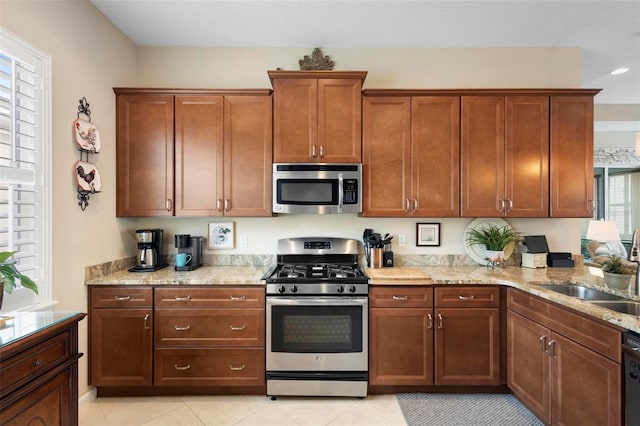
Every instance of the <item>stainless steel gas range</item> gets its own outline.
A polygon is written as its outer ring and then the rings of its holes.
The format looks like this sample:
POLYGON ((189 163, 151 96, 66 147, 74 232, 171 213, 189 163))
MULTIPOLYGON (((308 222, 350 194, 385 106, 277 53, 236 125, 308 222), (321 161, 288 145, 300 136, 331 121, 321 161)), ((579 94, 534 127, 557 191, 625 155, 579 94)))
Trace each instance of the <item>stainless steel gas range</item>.
POLYGON ((278 241, 277 266, 264 277, 266 281, 266 364, 267 394, 272 397, 289 395, 306 396, 346 396, 363 397, 367 396, 368 370, 368 280, 358 265, 358 241, 350 239, 319 237, 282 239, 278 241))

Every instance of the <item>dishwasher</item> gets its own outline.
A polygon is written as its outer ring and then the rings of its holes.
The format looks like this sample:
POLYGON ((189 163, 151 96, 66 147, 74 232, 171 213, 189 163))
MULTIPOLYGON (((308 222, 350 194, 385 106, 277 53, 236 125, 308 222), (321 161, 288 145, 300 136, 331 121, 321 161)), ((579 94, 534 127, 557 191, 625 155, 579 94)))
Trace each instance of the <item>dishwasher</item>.
POLYGON ((625 409, 625 425, 640 425, 640 404, 637 403, 640 399, 640 334, 630 331, 623 334, 623 343, 622 347, 624 363, 625 409))

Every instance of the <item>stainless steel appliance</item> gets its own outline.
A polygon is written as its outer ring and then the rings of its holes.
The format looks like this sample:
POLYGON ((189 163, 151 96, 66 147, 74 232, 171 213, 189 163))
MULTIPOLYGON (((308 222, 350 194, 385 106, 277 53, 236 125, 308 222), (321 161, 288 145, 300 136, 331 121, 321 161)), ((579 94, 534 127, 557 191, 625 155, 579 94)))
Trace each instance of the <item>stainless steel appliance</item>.
POLYGON ((174 267, 176 271, 189 271, 194 270, 202 266, 204 241, 204 237, 198 236, 192 236, 189 234, 177 234, 174 236, 175 242, 175 246, 177 249, 177 253, 185 253, 192 257, 190 260, 185 266, 176 266, 174 267))
POLYGON ((136 259, 136 265, 128 270, 132 272, 145 272, 154 271, 168 266, 163 255, 163 229, 141 229, 136 231, 137 250, 136 259))
POLYGON ((622 347, 624 364, 625 410, 625 425, 640 425, 640 404, 637 403, 640 398, 640 334, 630 331, 623 334, 623 343, 622 347))
POLYGON ((273 167, 273 213, 325 214, 358 213, 362 212, 362 164, 292 163, 275 163, 273 167))
POLYGON ((367 396, 368 372, 368 279, 358 265, 358 241, 350 239, 319 237, 282 239, 278 241, 277 266, 264 277, 266 283, 266 367, 267 395, 274 397, 281 395, 316 396, 346 396, 363 397, 367 396))

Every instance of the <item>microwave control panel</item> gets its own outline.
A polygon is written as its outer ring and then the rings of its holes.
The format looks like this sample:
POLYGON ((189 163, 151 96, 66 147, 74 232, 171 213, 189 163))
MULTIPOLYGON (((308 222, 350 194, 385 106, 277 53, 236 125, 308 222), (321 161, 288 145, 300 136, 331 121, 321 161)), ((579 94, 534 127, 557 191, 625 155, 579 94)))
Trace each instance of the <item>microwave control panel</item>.
POLYGON ((358 179, 344 179, 343 184, 343 204, 358 204, 358 179))

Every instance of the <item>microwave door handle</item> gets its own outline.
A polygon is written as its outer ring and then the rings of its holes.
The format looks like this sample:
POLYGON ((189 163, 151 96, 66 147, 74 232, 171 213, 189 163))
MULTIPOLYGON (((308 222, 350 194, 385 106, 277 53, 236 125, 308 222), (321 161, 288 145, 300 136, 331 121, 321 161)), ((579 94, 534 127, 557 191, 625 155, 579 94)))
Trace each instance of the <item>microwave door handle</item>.
POLYGON ((343 173, 339 173, 338 176, 338 186, 339 184, 338 191, 338 213, 342 213, 343 203, 343 173))

